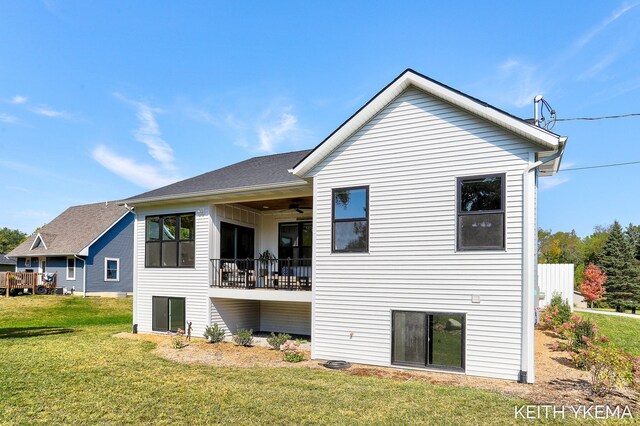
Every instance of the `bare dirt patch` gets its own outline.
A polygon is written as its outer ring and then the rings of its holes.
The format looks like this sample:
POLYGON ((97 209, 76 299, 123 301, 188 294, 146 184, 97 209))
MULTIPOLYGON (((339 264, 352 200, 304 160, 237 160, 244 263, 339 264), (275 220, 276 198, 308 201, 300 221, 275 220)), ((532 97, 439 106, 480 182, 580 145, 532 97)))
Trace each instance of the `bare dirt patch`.
MULTIPOLYGON (((510 381, 482 378, 458 374, 411 370, 361 365, 356 364, 341 373, 359 376, 370 376, 405 381, 421 381, 433 384, 468 387, 497 392, 509 396, 521 398, 531 403, 538 404, 567 405, 599 405, 620 406, 629 405, 633 412, 640 410, 640 394, 630 389, 623 389, 605 397, 597 397, 589 392, 589 373, 572 367, 567 357, 566 353, 552 350, 551 346, 555 339, 541 331, 536 331, 536 383, 532 385, 525 385, 510 381)), ((284 368, 323 368, 320 360, 310 360, 310 353, 306 351, 306 360, 299 363, 290 363, 283 361, 281 352, 261 346, 248 347, 240 347, 230 342, 211 344, 202 339, 195 339, 187 346, 178 350, 171 348, 169 336, 119 333, 115 337, 154 342, 157 346, 153 353, 166 359, 184 363, 246 368, 261 367, 284 368)))

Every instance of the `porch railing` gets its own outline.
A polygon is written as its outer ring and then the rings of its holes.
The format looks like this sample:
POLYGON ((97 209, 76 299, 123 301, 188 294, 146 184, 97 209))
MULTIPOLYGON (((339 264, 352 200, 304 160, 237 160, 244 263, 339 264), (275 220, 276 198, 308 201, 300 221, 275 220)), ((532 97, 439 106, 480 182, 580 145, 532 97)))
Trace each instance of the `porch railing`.
POLYGON ((37 293, 39 287, 43 287, 48 290, 55 289, 57 285, 57 273, 46 273, 24 272, 2 272, 0 275, 0 289, 5 289, 5 293, 8 298, 11 289, 31 289, 33 294, 37 293))
POLYGON ((311 259, 272 259, 268 260, 254 259, 211 259, 212 269, 212 287, 254 289, 276 289, 309 291, 312 287, 312 274, 311 259))

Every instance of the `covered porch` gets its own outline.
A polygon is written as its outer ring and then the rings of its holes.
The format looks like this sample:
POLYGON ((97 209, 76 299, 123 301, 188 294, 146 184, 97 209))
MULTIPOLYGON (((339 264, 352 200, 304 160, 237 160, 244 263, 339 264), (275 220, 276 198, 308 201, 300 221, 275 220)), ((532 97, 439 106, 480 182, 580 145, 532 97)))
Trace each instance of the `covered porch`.
MULTIPOLYGON (((313 230, 312 214, 313 200, 311 196, 300 195, 283 198, 246 201, 214 205, 213 215, 213 235, 212 256, 210 260, 212 297, 218 295, 223 290, 266 290, 311 291, 313 283, 312 258, 313 230)), ((227 291, 223 294, 231 294, 227 291)))

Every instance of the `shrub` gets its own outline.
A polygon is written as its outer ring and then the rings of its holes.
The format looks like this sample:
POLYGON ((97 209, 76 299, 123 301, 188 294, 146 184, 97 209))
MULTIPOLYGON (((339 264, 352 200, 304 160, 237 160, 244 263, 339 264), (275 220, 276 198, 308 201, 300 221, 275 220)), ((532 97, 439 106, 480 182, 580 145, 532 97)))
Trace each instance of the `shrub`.
POLYGON ((591 372, 591 384, 592 392, 597 395, 603 396, 611 392, 616 387, 621 388, 626 384, 630 384, 633 382, 634 366, 634 360, 631 354, 623 350, 601 345, 590 345, 575 356, 578 362, 591 372))
POLYGON ((572 318, 574 325, 570 336, 569 345, 570 350, 577 353, 587 348, 590 343, 597 343, 595 340, 597 333, 596 323, 589 319, 583 319, 580 317, 574 316, 572 318), (573 318, 577 318, 577 320, 573 318))
POLYGON ((296 341, 287 341, 279 348, 283 353, 283 360, 287 362, 297 363, 305 360, 304 353, 300 348, 300 343, 296 341))
POLYGON ((300 352, 284 352, 283 357, 284 361, 292 363, 296 363, 299 362, 304 361, 305 357, 304 358, 304 353, 300 352))
POLYGON ((177 334, 171 338, 171 347, 175 349, 181 349, 184 345, 184 340, 182 335, 178 334, 177 334))
POLYGON ((562 299, 561 295, 557 293, 554 293, 549 305, 547 305, 540 315, 540 325, 545 328, 552 329, 557 332, 558 332, 562 324, 569 322, 571 315, 571 308, 568 302, 562 299))
POLYGON ((267 339, 267 343, 274 349, 279 350, 282 345, 288 340, 292 337, 288 334, 280 333, 276 335, 272 332, 270 336, 267 339))
POLYGON ((253 341, 253 329, 247 329, 239 328, 236 333, 233 337, 233 341, 239 346, 244 346, 248 347, 252 345, 253 341))
POLYGON ((208 326, 205 328, 204 337, 208 339, 209 342, 214 343, 218 343, 223 341, 226 333, 225 329, 220 328, 215 322, 213 326, 208 326))

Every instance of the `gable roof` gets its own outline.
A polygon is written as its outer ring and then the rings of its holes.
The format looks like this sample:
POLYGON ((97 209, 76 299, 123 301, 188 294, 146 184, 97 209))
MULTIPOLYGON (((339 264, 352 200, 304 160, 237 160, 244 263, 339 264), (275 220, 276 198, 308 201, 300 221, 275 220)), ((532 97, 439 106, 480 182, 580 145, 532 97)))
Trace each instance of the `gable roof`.
POLYGON ((476 98, 470 96, 419 73, 408 68, 378 93, 300 161, 295 166, 292 171, 296 176, 303 177, 343 142, 364 125, 396 97, 411 85, 431 95, 507 130, 539 146, 541 151, 555 151, 559 148, 561 136, 555 134, 508 113, 476 98))
POLYGON ((211 195, 248 189, 264 187, 306 185, 306 181, 291 174, 289 170, 310 152, 310 149, 279 154, 255 157, 209 172, 147 192, 129 198, 123 201, 129 204, 154 200, 181 198, 196 196, 211 195))
POLYGON ((4 254, 0 254, 0 265, 16 265, 16 261, 17 260, 6 257, 4 254))
POLYGON ((45 255, 49 256, 56 255, 73 255, 80 254, 100 236, 123 218, 129 211, 126 207, 118 205, 114 202, 98 203, 71 207, 47 224, 6 255, 12 257, 45 255), (43 243, 34 244, 39 237, 43 243))

